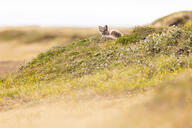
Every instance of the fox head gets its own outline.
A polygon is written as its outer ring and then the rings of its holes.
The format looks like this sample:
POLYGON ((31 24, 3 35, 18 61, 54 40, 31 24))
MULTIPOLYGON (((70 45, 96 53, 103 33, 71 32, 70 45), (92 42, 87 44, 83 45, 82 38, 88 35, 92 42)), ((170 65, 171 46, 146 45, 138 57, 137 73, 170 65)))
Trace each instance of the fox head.
POLYGON ((108 25, 107 27, 107 25, 103 26, 105 27, 99 26, 99 31, 100 31, 102 35, 109 35, 108 25))

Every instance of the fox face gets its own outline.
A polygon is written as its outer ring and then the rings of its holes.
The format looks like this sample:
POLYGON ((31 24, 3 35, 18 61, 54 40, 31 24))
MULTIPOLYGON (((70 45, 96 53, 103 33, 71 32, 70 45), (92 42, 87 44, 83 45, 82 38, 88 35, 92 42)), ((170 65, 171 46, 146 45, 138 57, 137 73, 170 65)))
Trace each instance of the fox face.
POLYGON ((105 27, 99 26, 99 30, 101 33, 101 35, 109 35, 108 25, 107 27, 107 25, 103 26, 105 27))

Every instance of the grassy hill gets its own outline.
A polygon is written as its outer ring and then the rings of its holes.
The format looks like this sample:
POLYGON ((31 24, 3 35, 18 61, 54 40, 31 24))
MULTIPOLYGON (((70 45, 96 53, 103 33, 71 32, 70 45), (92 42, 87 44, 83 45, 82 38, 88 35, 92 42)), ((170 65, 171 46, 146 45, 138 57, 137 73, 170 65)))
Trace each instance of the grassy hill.
POLYGON ((183 11, 174 13, 171 14, 158 19, 151 24, 151 25, 158 26, 170 26, 177 25, 175 26, 183 25, 188 22, 188 21, 192 19, 192 11, 183 11))
POLYGON ((39 98, 54 95, 61 95, 66 97, 71 96, 78 98, 80 94, 89 99, 88 93, 90 95, 106 95, 110 96, 134 93, 138 93, 146 91, 153 87, 157 86, 165 80, 172 79, 178 74, 183 71, 191 69, 192 61, 191 51, 192 31, 186 27, 184 28, 175 27, 163 28, 157 28, 146 26, 135 28, 128 34, 115 41, 103 41, 98 38, 89 38, 68 44, 69 45, 55 47, 45 52, 40 54, 30 62, 25 65, 21 66, 17 73, 12 74, 1 80, 0 85, 1 88, 0 93, 0 97, 4 102, 1 104, 8 104, 9 101, 17 101, 17 99, 33 100, 35 98, 39 98))

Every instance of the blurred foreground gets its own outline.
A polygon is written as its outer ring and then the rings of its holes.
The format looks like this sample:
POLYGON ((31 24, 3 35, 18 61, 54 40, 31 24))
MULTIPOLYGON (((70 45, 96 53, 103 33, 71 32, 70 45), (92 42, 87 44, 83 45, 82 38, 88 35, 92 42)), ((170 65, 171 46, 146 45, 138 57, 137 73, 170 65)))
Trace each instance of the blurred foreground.
POLYGON ((77 100, 56 100, 52 99, 51 102, 45 101, 39 105, 18 106, 11 110, 0 113, 0 127, 7 128, 50 128, 54 127, 61 128, 65 127, 70 128, 99 128, 103 127, 108 128, 129 128, 127 127, 136 128, 178 128, 191 128, 192 126, 191 117, 192 119, 192 97, 192 90, 191 86, 192 78, 192 74, 184 73, 173 81, 167 82, 160 86, 163 86, 153 91, 149 91, 148 93, 130 96, 108 97, 95 97, 89 100, 84 100, 80 98, 77 100))

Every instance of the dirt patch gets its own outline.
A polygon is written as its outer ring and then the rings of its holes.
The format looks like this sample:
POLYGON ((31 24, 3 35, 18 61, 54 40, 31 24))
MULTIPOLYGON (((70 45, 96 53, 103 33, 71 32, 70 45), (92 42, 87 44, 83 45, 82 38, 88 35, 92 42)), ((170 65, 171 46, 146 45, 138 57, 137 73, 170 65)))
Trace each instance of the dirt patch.
POLYGON ((21 61, 0 61, 0 78, 4 76, 17 70, 19 67, 23 62, 21 61))

